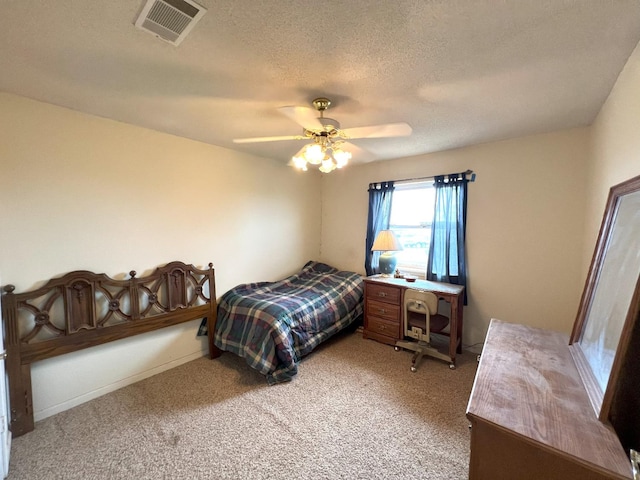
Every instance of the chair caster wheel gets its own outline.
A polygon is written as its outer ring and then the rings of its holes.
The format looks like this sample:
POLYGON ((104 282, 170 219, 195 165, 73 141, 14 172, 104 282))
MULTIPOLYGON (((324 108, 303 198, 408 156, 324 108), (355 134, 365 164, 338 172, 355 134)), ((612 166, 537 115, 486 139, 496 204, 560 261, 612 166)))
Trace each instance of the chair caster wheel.
POLYGON ((413 367, 410 367, 411 372, 413 372, 413 373, 417 372, 417 368, 412 366, 413 367))
POLYGON ((455 370, 456 368, 455 364, 450 364, 449 367, 451 370, 455 370))

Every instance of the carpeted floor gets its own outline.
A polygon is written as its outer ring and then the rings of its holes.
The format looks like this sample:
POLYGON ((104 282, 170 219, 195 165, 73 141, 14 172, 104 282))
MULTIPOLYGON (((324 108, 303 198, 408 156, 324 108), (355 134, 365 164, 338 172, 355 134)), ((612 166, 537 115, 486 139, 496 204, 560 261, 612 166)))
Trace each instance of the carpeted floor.
POLYGON ((217 360, 198 359, 36 423, 35 431, 13 440, 8 480, 99 479, 391 479, 463 479, 468 477, 469 433, 465 412, 477 365, 475 354, 467 353, 457 358, 457 370, 450 370, 445 362, 425 358, 416 373, 409 372, 411 354, 370 340, 363 340, 360 333, 344 333, 331 340, 301 362, 299 372, 292 382, 269 387, 262 376, 245 365, 243 360, 227 353, 217 360))

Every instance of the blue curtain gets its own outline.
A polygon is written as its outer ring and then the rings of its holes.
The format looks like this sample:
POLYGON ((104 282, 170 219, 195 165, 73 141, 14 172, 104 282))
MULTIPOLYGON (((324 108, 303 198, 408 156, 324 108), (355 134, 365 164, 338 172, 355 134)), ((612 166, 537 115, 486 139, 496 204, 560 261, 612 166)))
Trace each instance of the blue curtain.
POLYGON ((388 229, 390 220, 392 196, 394 188, 394 181, 375 183, 369 184, 369 203, 365 252, 365 268, 367 276, 373 275, 379 272, 378 267, 378 263, 380 252, 372 252, 371 249, 378 233, 382 230, 388 229))
POLYGON ((446 282, 465 286, 465 306, 466 302, 466 287, 467 279, 465 238, 466 234, 467 194, 467 187, 468 181, 465 173, 437 176, 433 179, 436 190, 435 208, 431 236, 431 246, 429 252, 426 276, 428 280, 446 282))

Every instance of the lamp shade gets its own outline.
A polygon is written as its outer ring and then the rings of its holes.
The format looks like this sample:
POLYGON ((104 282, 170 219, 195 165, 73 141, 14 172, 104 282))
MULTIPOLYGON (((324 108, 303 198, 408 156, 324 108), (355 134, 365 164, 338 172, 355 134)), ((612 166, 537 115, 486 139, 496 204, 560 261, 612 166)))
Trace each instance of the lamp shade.
POLYGON ((381 230, 378 234, 371 249, 373 251, 398 251, 403 250, 402 245, 391 230, 381 230))
POLYGON ((394 273, 397 265, 397 260, 393 252, 404 249, 391 230, 383 230, 378 233, 371 250, 374 251, 383 251, 379 258, 379 267, 380 273, 384 276, 389 276, 394 273))

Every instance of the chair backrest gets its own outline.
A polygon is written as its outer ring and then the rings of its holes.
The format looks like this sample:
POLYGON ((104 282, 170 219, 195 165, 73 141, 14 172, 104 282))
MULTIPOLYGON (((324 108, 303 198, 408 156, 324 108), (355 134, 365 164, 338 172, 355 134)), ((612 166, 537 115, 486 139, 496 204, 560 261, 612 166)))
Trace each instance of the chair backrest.
POLYGON ((412 289, 406 289, 404 297, 404 307, 405 311, 411 311, 419 313, 428 313, 429 315, 433 315, 437 313, 438 305, 438 298, 435 294, 431 292, 412 289))

